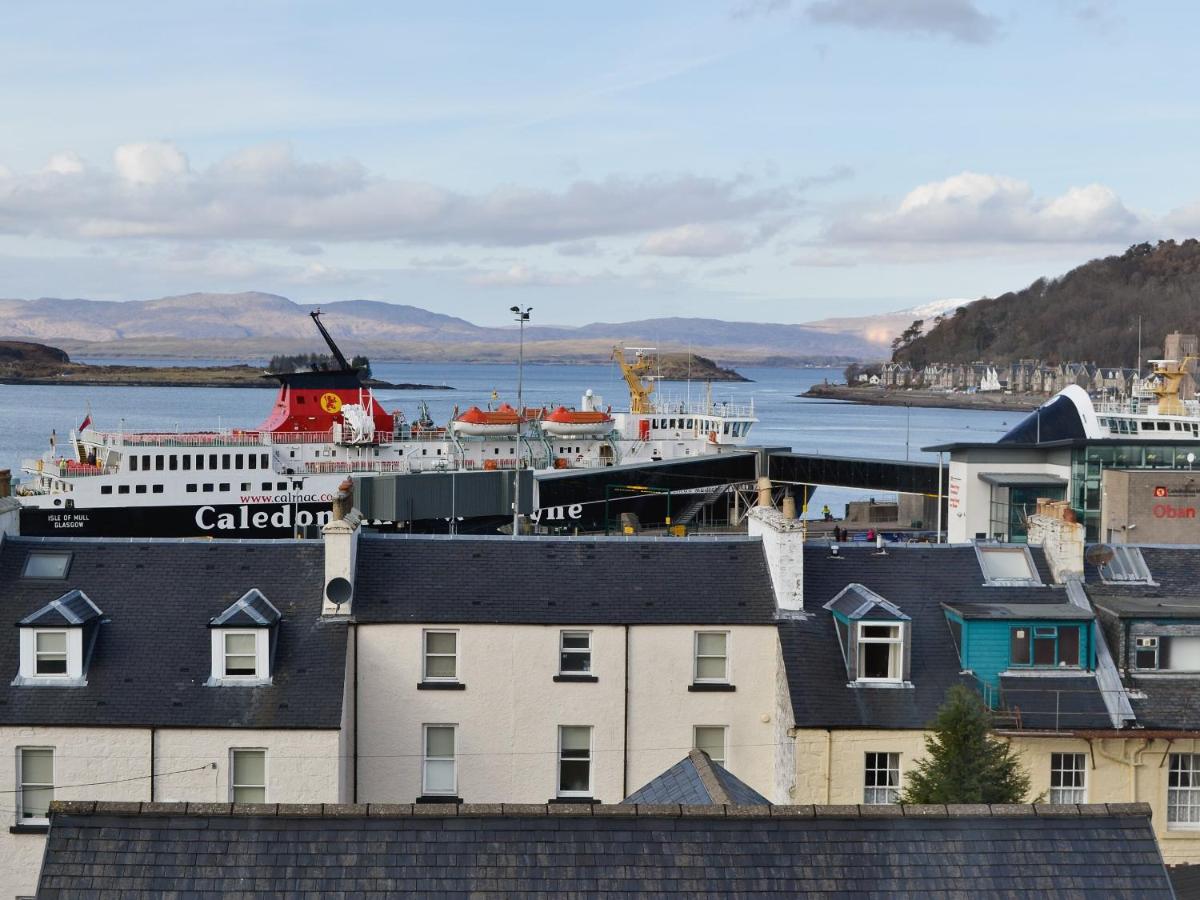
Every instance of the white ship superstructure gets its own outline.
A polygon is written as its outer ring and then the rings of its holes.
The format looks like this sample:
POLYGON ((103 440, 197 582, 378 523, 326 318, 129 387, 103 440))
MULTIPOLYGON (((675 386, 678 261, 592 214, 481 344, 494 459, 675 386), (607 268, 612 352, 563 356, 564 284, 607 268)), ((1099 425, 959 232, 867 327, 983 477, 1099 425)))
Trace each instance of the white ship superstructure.
POLYGON ((25 478, 15 491, 28 509, 44 511, 44 533, 135 534, 241 536, 261 534, 286 535, 327 520, 329 505, 341 482, 351 474, 596 468, 717 454, 744 446, 756 419, 752 404, 656 400, 646 375, 650 364, 640 355, 631 363, 615 352, 631 392, 630 410, 614 412, 589 390, 576 409, 470 408, 439 428, 424 413, 411 423, 400 413, 385 412, 330 340, 341 370, 275 375, 281 386, 272 414, 257 429, 183 433, 110 431, 86 426, 50 448, 40 459, 24 461, 25 478))

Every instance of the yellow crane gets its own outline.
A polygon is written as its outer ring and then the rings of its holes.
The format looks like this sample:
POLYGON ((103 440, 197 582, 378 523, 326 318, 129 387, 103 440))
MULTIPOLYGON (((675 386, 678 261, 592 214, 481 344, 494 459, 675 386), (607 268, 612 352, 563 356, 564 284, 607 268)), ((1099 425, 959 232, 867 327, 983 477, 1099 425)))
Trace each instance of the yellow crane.
POLYGON ((1148 391, 1158 398, 1158 415, 1187 416, 1187 411, 1181 397, 1182 380, 1189 374, 1189 363, 1197 361, 1198 357, 1188 356, 1179 362, 1172 360, 1149 360, 1153 367, 1152 376, 1158 379, 1157 383, 1148 384, 1148 391))
POLYGON ((647 413, 652 412, 650 397, 654 390, 654 386, 648 375, 653 364, 651 358, 645 355, 646 351, 655 348, 627 348, 617 345, 612 351, 612 359, 616 361, 628 386, 630 394, 630 412, 635 413, 647 413), (633 350, 635 354, 633 362, 627 360, 625 354, 626 349, 633 350))

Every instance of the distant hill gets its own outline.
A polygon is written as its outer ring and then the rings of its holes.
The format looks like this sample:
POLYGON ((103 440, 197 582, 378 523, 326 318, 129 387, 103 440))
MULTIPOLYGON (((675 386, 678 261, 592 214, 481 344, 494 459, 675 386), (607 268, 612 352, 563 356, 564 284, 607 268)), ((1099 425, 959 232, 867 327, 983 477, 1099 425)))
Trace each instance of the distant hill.
POLYGON ((973 301, 962 299, 948 299, 933 301, 910 308, 891 312, 858 317, 840 316, 804 323, 804 327, 832 334, 857 336, 876 346, 880 355, 890 355, 892 341, 915 321, 919 319, 930 321, 936 316, 950 312, 973 301))
MULTIPOLYGON (((307 315, 316 306, 299 304, 276 294, 247 292, 234 294, 193 293, 151 300, 122 302, 44 298, 32 300, 0 299, 0 336, 56 343, 78 356, 155 356, 249 358, 326 350, 307 315)), ((594 323, 580 327, 528 326, 525 331, 526 358, 533 362, 571 362, 604 360, 615 343, 652 345, 672 351, 691 349, 727 363, 763 360, 825 362, 831 364, 883 358, 882 347, 855 334, 838 334, 794 324, 771 324, 696 318, 663 318, 613 323, 594 323)), ((327 325, 347 353, 364 353, 376 360, 500 361, 514 358, 519 334, 515 327, 486 327, 414 306, 367 300, 353 300, 321 304, 327 325)))
POLYGON ((895 359, 920 366, 930 362, 1011 361, 1022 358, 1038 358, 1049 362, 1092 361, 1104 365, 1134 366, 1137 362, 1139 316, 1141 320, 1144 360, 1159 354, 1164 338, 1170 331, 1200 332, 1200 241, 1191 239, 1178 243, 1171 241, 1133 245, 1122 255, 1093 260, 1057 278, 1040 278, 1024 289, 993 298, 981 299, 942 318, 924 321, 924 333, 896 351, 895 359))

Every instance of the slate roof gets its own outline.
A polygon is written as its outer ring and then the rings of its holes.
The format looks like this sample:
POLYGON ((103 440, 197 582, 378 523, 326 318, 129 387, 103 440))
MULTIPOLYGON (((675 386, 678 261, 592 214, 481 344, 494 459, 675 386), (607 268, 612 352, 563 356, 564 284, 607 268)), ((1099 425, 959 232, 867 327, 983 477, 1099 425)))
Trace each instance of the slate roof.
POLYGON ((1137 719, 1137 724, 1143 728, 1173 731, 1200 731, 1200 702, 1196 702, 1200 694, 1200 677, 1188 677, 1152 675, 1133 675, 1129 679, 1136 693, 1132 694, 1130 700, 1137 719))
POLYGON ((346 624, 319 621, 324 570, 322 545, 316 542, 193 541, 93 539, 57 540, 6 536, 0 544, 0 618, 13 621, 74 589, 84 591, 104 613, 83 687, 19 687, 10 683, 19 670, 19 628, 0 628, 0 725, 121 725, 202 727, 335 728, 340 725, 346 648, 346 624), (272 597, 281 612, 272 685, 251 687, 206 687, 211 671, 210 621, 253 587, 272 597), (70 549, 73 561, 65 579, 28 579, 21 576, 26 556, 31 549, 70 549))
POLYGON ((57 803, 54 807, 37 894, 45 900, 102 896, 152 897, 384 896, 500 898, 515 896, 699 896, 928 897, 933 896, 1170 898, 1173 894, 1144 804, 1050 807, 815 807, 521 805, 355 806, 256 806, 230 809, 229 804, 123 804, 57 803))
POLYGON ((868 619, 875 620, 909 620, 908 616, 892 603, 860 584, 852 583, 842 590, 836 597, 825 604, 825 608, 838 613, 852 620, 868 619))
MULTIPOLYGON (((1200 546, 1162 546, 1140 545, 1141 554, 1155 583, 1151 585, 1134 583, 1103 583, 1095 566, 1085 566, 1086 592, 1096 608, 1116 619, 1154 619, 1193 622, 1200 617, 1200 582, 1196 579, 1200 569, 1200 546)), ((1133 691, 1130 700, 1138 726, 1149 730, 1182 731, 1200 731, 1200 705, 1195 701, 1200 692, 1200 677, 1176 675, 1141 675, 1126 673, 1124 681, 1133 691)), ((1107 618, 1111 627, 1105 629, 1110 642, 1116 640, 1118 630, 1113 618, 1107 618)), ((1119 648, 1109 643, 1114 657, 1119 656, 1119 648)))
POLYGON ((256 588, 252 588, 220 614, 211 620, 210 625, 216 627, 244 627, 253 628, 273 626, 281 620, 281 612, 256 588))
POLYGON ((1200 571, 1200 546, 1161 546, 1139 545, 1144 560, 1154 581, 1153 585, 1114 582, 1104 583, 1096 566, 1085 565, 1085 581, 1089 594, 1156 597, 1183 596, 1200 597, 1200 586, 1197 582, 1196 573, 1200 571))
POLYGON ((961 683, 976 689, 976 679, 960 673, 960 660, 942 609, 943 602, 959 608, 1000 603, 1061 605, 1067 597, 1062 588, 1048 586, 1051 580, 1041 548, 1031 548, 1032 557, 1045 586, 986 586, 973 545, 899 545, 880 556, 872 547, 843 546, 834 558, 823 545, 807 544, 804 553, 805 620, 783 620, 778 625, 796 725, 802 728, 922 729, 932 721, 950 686, 961 683), (847 684, 846 668, 830 611, 821 607, 852 582, 860 583, 902 609, 912 622, 911 687, 852 687, 847 684))
POLYGON ((943 603, 944 607, 958 613, 962 618, 970 620, 984 619, 1001 620, 1094 620, 1094 614, 1068 602, 1063 597, 1059 603, 1037 603, 964 602, 955 604, 943 603))
POLYGON ((353 618, 359 623, 388 622, 553 624, 774 624, 776 609, 771 580, 760 541, 743 539, 574 539, 395 536, 362 535, 359 542, 353 618))
POLYGON ((694 749, 684 759, 623 800, 622 804, 657 804, 674 803, 696 805, 769 805, 769 801, 719 764, 713 761, 702 751, 694 749))
POLYGON ((1066 731, 1078 729, 1112 729, 1112 722, 1095 675, 1076 675, 1000 676, 1001 692, 1005 708, 1020 712, 1020 726, 1024 729, 1055 731, 1066 731))
POLYGON ((73 627, 82 626, 102 617, 102 613, 81 590, 73 589, 46 604, 39 609, 20 620, 17 624, 23 627, 73 627))
POLYGON ((1167 619, 1192 620, 1200 618, 1200 596, 1183 597, 1153 596, 1129 596, 1107 589, 1094 589, 1089 586, 1087 592, 1095 607, 1111 613, 1119 618, 1132 619, 1167 619))

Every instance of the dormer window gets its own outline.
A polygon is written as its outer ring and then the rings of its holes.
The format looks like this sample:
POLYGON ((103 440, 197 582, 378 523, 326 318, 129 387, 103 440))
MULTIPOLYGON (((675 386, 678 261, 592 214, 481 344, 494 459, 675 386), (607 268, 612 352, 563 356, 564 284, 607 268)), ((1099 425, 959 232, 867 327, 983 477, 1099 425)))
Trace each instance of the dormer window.
POLYGON ((901 685, 907 683, 910 666, 911 619, 894 604, 860 584, 850 584, 823 607, 832 613, 848 676, 853 684, 867 686, 901 685))
POLYGON ((212 670, 209 684, 214 686, 270 684, 272 675, 271 664, 277 637, 277 627, 282 617, 277 608, 257 589, 252 589, 210 622, 212 658, 212 670))
POLYGON ((102 613, 82 591, 73 590, 42 607, 16 624, 20 630, 20 658, 18 674, 13 685, 80 686, 85 684, 86 669, 102 618, 102 613))

